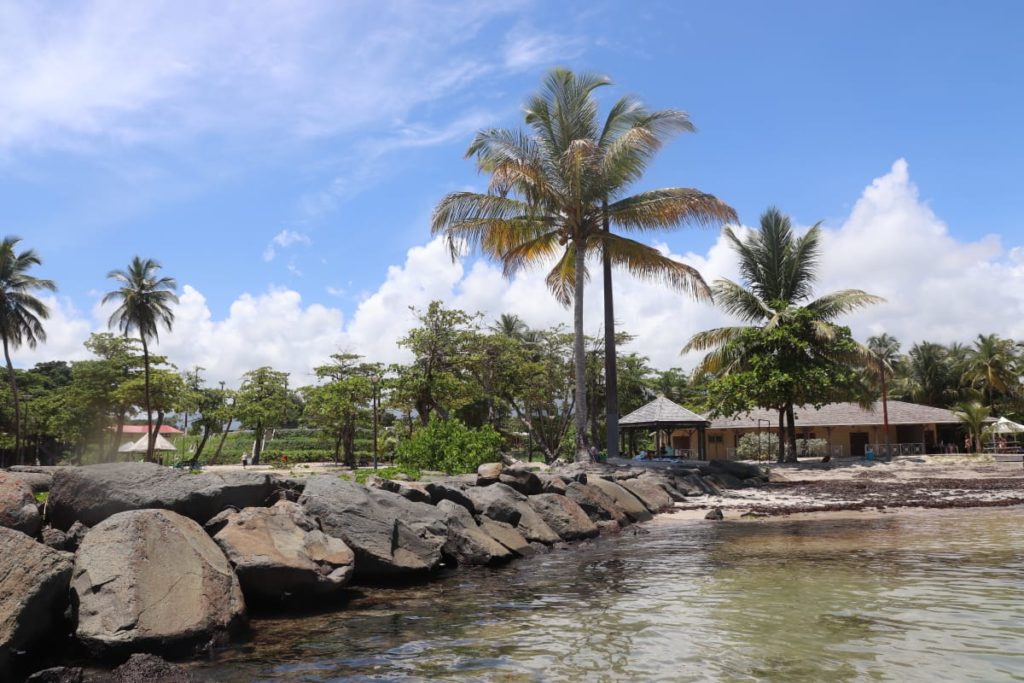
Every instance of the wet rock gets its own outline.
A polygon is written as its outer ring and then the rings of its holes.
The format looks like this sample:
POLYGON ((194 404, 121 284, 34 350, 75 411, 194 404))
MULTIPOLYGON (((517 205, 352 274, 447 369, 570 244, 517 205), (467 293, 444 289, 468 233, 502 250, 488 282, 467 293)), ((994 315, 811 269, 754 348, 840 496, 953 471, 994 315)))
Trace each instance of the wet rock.
POLYGON ((133 654, 126 662, 113 670, 112 677, 113 683, 137 683, 148 682, 171 683, 197 683, 198 681, 188 670, 179 665, 168 662, 161 658, 150 654, 133 654))
POLYGON ((23 533, 0 526, 0 680, 6 680, 5 671, 12 653, 32 647, 37 640, 44 636, 58 623, 67 601, 68 584, 72 574, 73 556, 37 542, 23 533))
POLYGON ((543 493, 552 493, 561 495, 565 495, 567 488, 567 483, 561 476, 545 474, 539 474, 537 475, 541 482, 543 493))
POLYGON ((714 508, 705 515, 705 520, 724 520, 724 514, 721 508, 714 508))
POLYGON ((505 466, 500 462, 494 463, 486 463, 479 466, 477 470, 477 486, 487 486, 498 481, 505 466))
POLYGON ((323 533, 300 505, 287 501, 281 501, 270 508, 246 508, 239 512, 229 514, 225 524, 213 537, 233 566, 245 595, 255 599, 274 600, 290 597, 298 598, 335 592, 348 583, 353 573, 354 554, 342 540, 323 533))
POLYGON ((601 534, 618 533, 622 528, 618 522, 613 520, 600 520, 595 523, 601 534))
POLYGON ((564 496, 552 493, 543 493, 538 495, 530 496, 528 502, 550 528, 554 530, 561 539, 567 541, 572 541, 595 537, 599 533, 597 527, 578 504, 564 496))
POLYGON ((99 523, 87 533, 76 556, 71 584, 72 600, 78 611, 77 638, 98 657, 128 652, 154 652, 189 653, 223 639, 245 619, 245 605, 238 581, 225 555, 196 522, 177 513, 165 510, 137 510, 118 513, 99 523))
POLYGON ((528 496, 538 494, 543 492, 543 486, 541 481, 537 474, 523 467, 515 467, 513 468, 505 468, 501 473, 499 477, 500 482, 523 494, 528 496))
POLYGON ((514 553, 496 540, 479 526, 469 511, 454 502, 445 500, 438 504, 437 509, 444 515, 448 530, 448 538, 443 550, 445 556, 451 558, 460 566, 483 565, 495 564, 511 559, 514 553))
POLYGON ((117 512, 142 509, 165 509, 175 511, 202 524, 227 507, 243 508, 265 505, 284 484, 274 475, 258 472, 238 472, 193 474, 151 463, 130 462, 63 468, 55 472, 47 506, 47 517, 56 528, 67 529, 77 520, 91 527, 117 512))
POLYGON ((624 510, 618 506, 613 498, 598 487, 587 484, 583 484, 574 481, 567 486, 566 496, 578 504, 587 514, 591 520, 596 522, 608 520, 616 522, 618 526, 625 526, 631 523, 631 520, 624 510))
POLYGON ((673 500, 664 489, 655 482, 644 478, 636 478, 619 481, 620 485, 639 499, 649 511, 656 514, 673 508, 673 500))
POLYGON ((559 541, 559 537, 530 506, 527 502, 527 497, 500 482, 487 487, 468 488, 467 494, 473 503, 475 513, 495 520, 512 524, 527 540, 548 544, 559 541))
POLYGON ((619 484, 600 477, 591 477, 588 481, 588 485, 596 487, 615 501, 616 506, 624 511, 627 516, 635 522, 642 522, 652 520, 652 514, 639 499, 619 484))
POLYGON ((442 560, 441 550, 449 537, 443 514, 431 505, 413 502, 391 492, 363 487, 357 484, 328 475, 322 475, 309 478, 300 502, 307 512, 317 519, 325 533, 343 540, 355 553, 355 580, 372 582, 408 578, 427 573, 437 568, 442 560))
POLYGON ((525 538, 511 525, 484 517, 478 522, 481 529, 504 547, 519 556, 528 556, 534 554, 535 550, 525 538))
POLYGON ((0 527, 10 528, 34 537, 39 531, 41 524, 41 516, 31 488, 26 482, 14 475, 0 471, 0 527))

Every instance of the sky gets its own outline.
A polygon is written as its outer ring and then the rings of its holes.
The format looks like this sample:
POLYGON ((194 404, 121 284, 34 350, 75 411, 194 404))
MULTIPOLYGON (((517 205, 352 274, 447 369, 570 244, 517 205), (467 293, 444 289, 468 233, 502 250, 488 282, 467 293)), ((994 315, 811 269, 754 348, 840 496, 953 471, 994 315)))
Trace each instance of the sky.
MULTIPOLYGON (((858 339, 885 331, 903 341, 968 341, 983 331, 1024 338, 1024 137, 1019 124, 1024 105, 1021 3, 887 2, 544 2, 537 0, 202 2, 0 2, 0 235, 18 235, 44 259, 35 274, 57 281, 45 345, 14 352, 15 365, 88 357, 82 343, 90 332, 105 330, 108 311, 98 301, 113 285, 105 276, 137 255, 156 258, 181 287, 174 330, 161 335, 158 349, 181 368, 204 366, 208 379, 236 385, 246 370, 268 364, 291 372, 298 385, 312 381, 311 369, 335 352, 350 351, 388 362, 407 359, 395 343, 414 322, 411 310, 435 299, 493 318, 511 311, 535 327, 571 323, 571 315, 544 290, 542 269, 504 280, 495 265, 470 254, 455 263, 429 230, 431 210, 446 192, 487 187, 465 151, 476 130, 522 125, 522 104, 553 65, 606 74, 615 84, 601 91, 602 114, 616 97, 633 93, 652 107, 685 109, 698 129, 669 143, 635 189, 694 186, 733 205, 744 226, 755 226, 763 209, 775 204, 803 228, 821 221, 825 234, 819 292, 854 286, 884 296, 887 302, 846 318, 858 339)), ((691 333, 730 321, 712 307, 620 274, 616 281, 618 325, 637 337, 628 349, 648 356, 655 367, 692 367, 697 358, 678 355, 691 333)), ((735 259, 715 229, 688 227, 648 237, 650 243, 698 268, 707 280, 737 276, 735 259)), ((595 278, 585 296, 588 331, 600 330, 600 280, 595 278)))

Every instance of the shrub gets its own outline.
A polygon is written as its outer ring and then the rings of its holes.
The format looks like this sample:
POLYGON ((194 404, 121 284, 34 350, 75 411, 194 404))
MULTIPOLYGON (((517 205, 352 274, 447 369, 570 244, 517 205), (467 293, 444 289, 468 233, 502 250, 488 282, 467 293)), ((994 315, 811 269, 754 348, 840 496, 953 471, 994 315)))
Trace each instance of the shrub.
POLYGON ((439 470, 449 474, 473 473, 482 464, 497 460, 503 438, 489 424, 477 429, 471 429, 457 419, 441 420, 434 416, 428 424, 398 446, 397 462, 400 466, 420 470, 439 470))

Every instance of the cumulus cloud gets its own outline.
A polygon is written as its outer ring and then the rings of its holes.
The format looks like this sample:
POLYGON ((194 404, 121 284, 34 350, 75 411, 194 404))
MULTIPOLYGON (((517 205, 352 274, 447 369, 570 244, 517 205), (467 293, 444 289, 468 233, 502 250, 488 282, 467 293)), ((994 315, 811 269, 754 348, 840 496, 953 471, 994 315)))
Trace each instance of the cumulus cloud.
POLYGON ((264 249, 263 255, 264 261, 270 262, 275 258, 278 248, 287 248, 296 244, 301 244, 308 245, 312 242, 309 236, 300 232, 284 229, 275 235, 264 249))
MULTIPOLYGON (((403 264, 390 267, 380 287, 362 297, 349 320, 338 308, 304 303, 298 291, 276 288, 260 295, 244 294, 233 303, 225 319, 215 321, 203 295, 194 286, 184 286, 174 332, 161 338, 159 349, 181 367, 204 366, 210 378, 235 385, 243 372, 266 364, 291 372, 297 385, 311 381, 310 369, 338 350, 353 351, 386 363, 409 358, 395 343, 416 322, 412 307, 421 309, 434 299, 493 319, 502 313, 517 313, 531 326, 572 325, 571 311, 560 307, 545 289, 543 269, 525 272, 508 281, 494 264, 465 258, 453 262, 441 238, 410 249, 403 264)), ((994 235, 974 242, 957 239, 919 196, 905 161, 900 160, 867 187, 843 224, 824 228, 824 252, 819 293, 853 286, 884 296, 889 301, 846 318, 859 339, 885 330, 908 345, 923 338, 942 342, 965 341, 982 331, 1024 339, 1024 245, 1005 245, 994 235)), ((681 358, 678 351, 694 332, 730 322, 715 308, 621 273, 615 279, 617 324, 637 337, 629 349, 650 357, 656 367, 694 366, 697 357, 681 358)), ((18 353, 20 366, 48 358, 81 357, 80 343, 90 329, 102 329, 105 311, 94 310, 89 322, 68 305, 54 300, 49 343, 34 353, 18 353)), ((737 278, 737 260, 722 238, 705 253, 671 254, 698 268, 709 282, 720 276, 737 278)), ((588 332, 598 333, 603 315, 599 276, 587 288, 585 312, 588 332)))

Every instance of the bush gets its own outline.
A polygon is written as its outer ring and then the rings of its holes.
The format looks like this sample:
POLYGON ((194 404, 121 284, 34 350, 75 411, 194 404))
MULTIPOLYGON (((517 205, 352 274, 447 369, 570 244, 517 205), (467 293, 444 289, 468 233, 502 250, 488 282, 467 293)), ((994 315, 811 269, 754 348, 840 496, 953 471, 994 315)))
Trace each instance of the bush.
POLYGON ((482 464, 497 460, 503 439, 489 424, 477 429, 471 429, 457 419, 441 420, 434 415, 427 426, 420 429, 410 438, 399 444, 397 462, 400 466, 417 470, 439 470, 449 474, 473 473, 482 464))
POLYGON ((776 432, 766 431, 761 433, 754 432, 748 433, 741 436, 736 449, 736 459, 751 460, 761 459, 774 460, 778 453, 778 436, 776 432))

